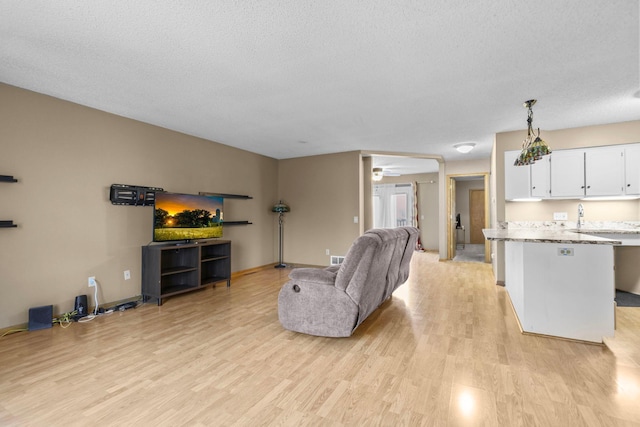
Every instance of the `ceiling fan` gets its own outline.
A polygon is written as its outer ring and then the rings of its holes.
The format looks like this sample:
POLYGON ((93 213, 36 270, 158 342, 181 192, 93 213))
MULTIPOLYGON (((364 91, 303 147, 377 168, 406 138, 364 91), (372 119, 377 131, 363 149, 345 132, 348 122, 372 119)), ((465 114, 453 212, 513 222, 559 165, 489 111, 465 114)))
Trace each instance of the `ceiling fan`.
POLYGON ((380 181, 383 177, 384 176, 390 177, 401 176, 401 174, 388 169, 386 170, 382 168, 378 167, 374 167, 372 170, 372 177, 373 181, 380 181))

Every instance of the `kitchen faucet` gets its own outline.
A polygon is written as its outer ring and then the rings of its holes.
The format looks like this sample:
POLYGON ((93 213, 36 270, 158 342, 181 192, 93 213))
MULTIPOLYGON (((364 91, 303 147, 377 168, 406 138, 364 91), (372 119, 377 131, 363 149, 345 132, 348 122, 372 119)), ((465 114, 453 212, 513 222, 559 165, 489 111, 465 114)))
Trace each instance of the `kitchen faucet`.
POLYGON ((582 204, 580 202, 578 205, 578 214, 577 229, 580 230, 581 226, 582 219, 584 216, 584 209, 582 204))

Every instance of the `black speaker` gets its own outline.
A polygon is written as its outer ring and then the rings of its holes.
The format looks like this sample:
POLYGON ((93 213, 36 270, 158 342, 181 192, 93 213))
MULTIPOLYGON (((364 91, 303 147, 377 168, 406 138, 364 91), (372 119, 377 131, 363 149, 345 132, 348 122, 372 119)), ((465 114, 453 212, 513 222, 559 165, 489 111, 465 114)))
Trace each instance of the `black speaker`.
POLYGON ((44 329, 52 327, 53 315, 53 308, 52 304, 47 306, 35 307, 29 309, 29 317, 28 330, 31 331, 44 329))
POLYGON ((77 312, 75 316, 77 318, 84 317, 88 315, 87 311, 88 311, 87 295, 80 295, 75 298, 74 311, 76 311, 77 312))

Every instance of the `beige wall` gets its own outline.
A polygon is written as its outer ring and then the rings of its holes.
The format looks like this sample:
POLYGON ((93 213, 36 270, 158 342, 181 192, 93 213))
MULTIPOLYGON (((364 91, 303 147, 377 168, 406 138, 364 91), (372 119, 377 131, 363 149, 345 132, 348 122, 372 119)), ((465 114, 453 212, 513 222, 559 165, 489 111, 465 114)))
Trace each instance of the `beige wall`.
MULTIPOLYGON (((493 227, 500 221, 510 221, 527 220, 536 221, 553 220, 553 212, 568 212, 569 220, 576 221, 578 203, 583 203, 585 210, 585 221, 628 220, 640 220, 640 200, 626 201, 584 201, 572 200, 532 202, 504 202, 504 151, 521 149, 523 138, 527 135, 525 130, 496 134, 492 164, 492 172, 495 176, 495 186, 491 189, 496 199, 491 201, 495 206, 495 214, 493 227)), ((618 123, 552 131, 543 131, 541 136, 553 150, 632 143, 640 141, 640 121, 618 123)), ((491 246, 494 253, 494 272, 498 282, 504 281, 504 244, 498 243, 491 246)))
POLYGON ((279 165, 279 190, 282 200, 290 206, 291 212, 286 214, 284 228, 284 261, 290 264, 329 265, 329 256, 325 253, 328 248, 331 255, 345 255, 351 244, 362 232, 363 226, 361 215, 363 215, 361 156, 359 151, 280 160, 279 165), (354 217, 358 217, 358 223, 354 223, 354 217))
MULTIPOLYGON (((0 183, 0 220, 14 220, 18 228, 0 229, 0 328, 27 322, 29 307, 53 304, 55 313, 72 310, 75 295, 88 294, 93 305, 93 296, 87 285, 87 276, 95 276, 99 284, 99 300, 107 303, 140 295, 141 271, 141 247, 151 241, 152 207, 115 206, 109 202, 109 188, 112 183, 162 187, 168 191, 191 193, 203 191, 253 195, 253 200, 226 200, 224 213, 227 220, 251 220, 253 225, 224 227, 224 238, 232 240, 232 271, 238 271, 274 262, 277 257, 274 247, 275 221, 270 209, 277 197, 277 160, 124 118, 31 92, 0 84, 0 145, 0 175, 14 175, 20 182, 14 184, 0 183), (125 269, 131 270, 131 280, 125 281, 122 274, 125 269)), ((292 218, 298 207, 294 202, 292 218)))
POLYGON ((587 222, 592 221, 611 221, 640 220, 640 204, 637 200, 617 201, 595 201, 579 200, 546 200, 539 202, 505 202, 505 221, 553 221, 553 212, 566 212, 568 215, 568 220, 573 222, 577 221, 577 210, 578 204, 583 204, 585 216, 583 220, 587 222))
POLYGON ((372 175, 372 158, 361 156, 362 172, 362 189, 363 195, 362 218, 363 230, 368 230, 373 228, 373 198, 371 189, 373 184, 372 175))
POLYGON ((435 251, 439 251, 439 237, 441 228, 440 203, 440 196, 439 173, 425 174, 425 179, 418 181, 418 194, 420 214, 419 222, 422 247, 427 250, 435 251))
POLYGON ((485 159, 476 159, 461 161, 449 162, 445 163, 445 171, 446 175, 470 175, 480 173, 489 173, 491 165, 489 157, 485 159))

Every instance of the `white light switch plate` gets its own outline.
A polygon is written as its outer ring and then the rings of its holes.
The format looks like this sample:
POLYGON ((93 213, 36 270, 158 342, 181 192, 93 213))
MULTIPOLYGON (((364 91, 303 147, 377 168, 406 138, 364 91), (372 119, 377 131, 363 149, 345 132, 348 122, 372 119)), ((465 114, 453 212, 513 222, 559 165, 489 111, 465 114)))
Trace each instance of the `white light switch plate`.
POLYGON ((554 212, 553 217, 554 220, 566 220, 568 219, 568 215, 567 212, 554 212))

